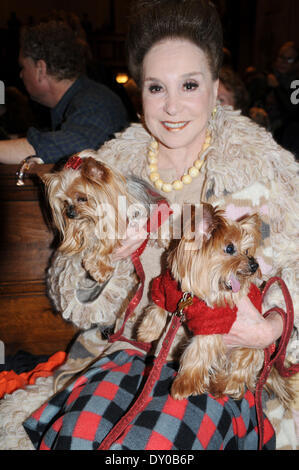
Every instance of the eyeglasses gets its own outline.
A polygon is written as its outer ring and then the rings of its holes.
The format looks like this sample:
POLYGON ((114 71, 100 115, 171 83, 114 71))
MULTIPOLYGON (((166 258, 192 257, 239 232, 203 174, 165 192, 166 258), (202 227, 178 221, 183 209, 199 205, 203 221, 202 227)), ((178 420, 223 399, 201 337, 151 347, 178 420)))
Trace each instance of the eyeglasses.
POLYGON ((293 57, 288 57, 283 55, 279 55, 278 58, 284 62, 289 63, 287 64, 291 64, 294 63, 296 59, 293 57))

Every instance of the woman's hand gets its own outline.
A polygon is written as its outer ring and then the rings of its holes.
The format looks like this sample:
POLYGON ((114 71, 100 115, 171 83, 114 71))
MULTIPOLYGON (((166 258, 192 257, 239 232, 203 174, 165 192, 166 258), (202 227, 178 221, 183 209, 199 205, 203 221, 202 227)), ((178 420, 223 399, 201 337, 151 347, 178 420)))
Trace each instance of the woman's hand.
POLYGON ((238 309, 237 318, 228 334, 223 335, 223 340, 227 347, 242 347, 264 349, 274 342, 281 336, 283 329, 283 321, 279 314, 275 312, 271 313, 266 319, 262 316, 254 306, 248 297, 246 296, 239 301, 237 305, 238 309))

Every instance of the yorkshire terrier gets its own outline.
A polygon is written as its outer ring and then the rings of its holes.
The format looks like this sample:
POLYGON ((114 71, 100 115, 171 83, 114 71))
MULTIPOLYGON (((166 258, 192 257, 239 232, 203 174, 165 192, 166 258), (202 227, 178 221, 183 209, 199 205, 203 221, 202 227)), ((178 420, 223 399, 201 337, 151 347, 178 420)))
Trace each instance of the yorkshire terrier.
MULTIPOLYGON (((261 310, 261 293, 252 281, 260 275, 259 265, 254 256, 261 239, 259 217, 255 214, 244 218, 238 222, 231 222, 226 219, 222 211, 208 204, 202 204, 199 216, 195 206, 191 206, 191 215, 190 222, 183 230, 183 236, 168 256, 169 270, 153 282, 152 297, 153 303, 148 307, 138 330, 138 340, 152 342, 159 338, 164 330, 170 313, 175 311, 175 304, 181 297, 183 292, 191 293, 193 297, 193 304, 184 310, 187 329, 187 335, 193 334, 181 356, 179 370, 171 388, 172 397, 179 400, 194 395, 209 393, 216 397, 227 395, 235 399, 242 399, 247 389, 254 391, 259 373, 262 369, 264 358, 264 350, 244 348, 227 349, 221 335, 228 332, 236 318, 237 307, 235 305, 240 298, 247 295, 256 307, 261 310)), ((273 367, 266 388, 269 393, 274 392, 286 407, 292 399, 292 393, 286 380, 273 367)))
MULTIPOLYGON (((125 239, 128 227, 134 228, 138 224, 144 224, 149 216, 152 204, 156 204, 162 198, 153 193, 145 182, 133 177, 125 177, 107 164, 88 156, 84 158, 74 155, 68 161, 62 170, 43 175, 42 179, 45 184, 54 224, 60 233, 61 241, 49 271, 50 287, 50 295, 58 310, 66 309, 64 317, 69 319, 71 315, 66 312, 74 306, 72 297, 81 296, 81 302, 77 307, 77 326, 89 327, 92 322, 87 318, 92 309, 92 301, 83 301, 92 286, 93 292, 90 296, 98 295, 101 289, 105 287, 105 294, 109 301, 109 306, 103 314, 101 324, 110 325, 114 324, 115 318, 114 314, 118 306, 117 301, 121 293, 123 302, 138 281, 134 272, 134 267, 130 259, 116 261, 113 256, 116 249, 121 246, 121 241, 125 239), (84 306, 86 311, 86 320, 83 326, 79 310, 84 306), (113 292, 107 291, 107 282, 111 287, 114 283, 113 292), (76 291, 76 296, 67 294, 76 291)), ((156 242, 161 246, 167 246, 168 241, 158 236, 156 242)))

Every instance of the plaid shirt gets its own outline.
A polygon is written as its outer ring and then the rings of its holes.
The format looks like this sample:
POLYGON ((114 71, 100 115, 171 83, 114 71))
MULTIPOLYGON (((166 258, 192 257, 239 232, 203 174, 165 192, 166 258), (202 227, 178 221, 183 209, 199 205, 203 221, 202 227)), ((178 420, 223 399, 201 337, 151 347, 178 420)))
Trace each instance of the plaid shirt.
POLYGON ((119 97, 104 85, 95 82, 83 76, 76 80, 63 96, 59 102, 51 111, 51 117, 52 131, 40 131, 36 128, 30 127, 27 134, 27 138, 29 142, 34 148, 38 156, 43 159, 44 163, 54 163, 63 158, 87 148, 97 149, 107 140, 113 137, 113 134, 123 129, 128 124, 126 111, 119 97))

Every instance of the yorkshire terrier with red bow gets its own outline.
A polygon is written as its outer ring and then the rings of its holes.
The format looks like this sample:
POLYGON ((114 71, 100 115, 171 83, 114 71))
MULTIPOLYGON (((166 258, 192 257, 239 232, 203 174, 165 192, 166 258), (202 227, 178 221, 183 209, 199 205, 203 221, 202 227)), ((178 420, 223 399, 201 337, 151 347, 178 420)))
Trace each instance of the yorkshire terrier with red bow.
MULTIPOLYGON (((264 360, 264 350, 244 348, 227 349, 221 335, 228 333, 236 318, 237 312, 236 302, 242 297, 247 295, 257 309, 261 312, 261 293, 253 282, 259 271, 259 266, 254 256, 261 239, 259 219, 257 215, 251 215, 238 222, 229 222, 220 210, 208 204, 204 204, 199 208, 191 207, 191 217, 188 226, 183 228, 183 235, 168 257, 169 270, 154 280, 152 288, 152 303, 147 309, 138 330, 138 340, 152 342, 160 337, 165 328, 169 314, 177 311, 177 306, 184 292, 193 295, 192 304, 184 309, 185 325, 190 339, 181 356, 179 371, 172 385, 171 394, 174 399, 184 399, 191 395, 210 393, 216 397, 227 395, 235 399, 242 399, 247 389, 254 391, 259 373, 262 368, 264 360)), ((292 394, 286 381, 273 367, 266 388, 275 393, 286 406, 291 402, 292 394)))
MULTIPOLYGON (((151 192, 145 182, 133 177, 126 177, 108 165, 88 155, 81 157, 75 154, 67 162, 62 170, 43 175, 42 179, 45 184, 48 198, 53 216, 53 221, 60 234, 61 241, 48 272, 48 279, 49 294, 57 310, 61 312, 64 318, 72 321, 81 328, 88 328, 95 324, 111 326, 115 323, 117 314, 138 282, 131 259, 116 260, 113 255, 125 238, 129 227, 134 233, 134 227, 145 223, 150 214, 152 204, 157 204, 161 197, 151 192)), ((158 246, 167 246, 170 241, 157 237, 158 246)))

